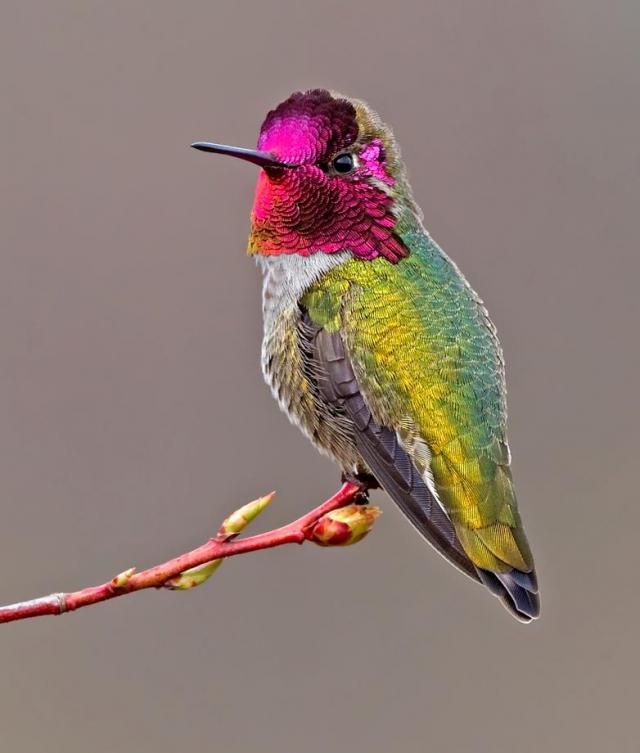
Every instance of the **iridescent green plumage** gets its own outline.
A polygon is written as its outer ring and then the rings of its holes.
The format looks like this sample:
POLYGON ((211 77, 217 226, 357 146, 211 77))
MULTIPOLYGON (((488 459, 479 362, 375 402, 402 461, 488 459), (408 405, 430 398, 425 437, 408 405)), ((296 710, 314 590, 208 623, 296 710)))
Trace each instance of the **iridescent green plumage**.
POLYGON ((311 287, 301 300, 314 322, 329 330, 339 330, 345 340, 358 381, 372 413, 381 424, 394 428, 417 468, 424 474, 431 474, 437 495, 454 525, 466 553, 477 566, 499 572, 515 568, 529 570, 533 562, 521 526, 512 485, 505 431, 506 414, 502 356, 494 329, 483 306, 452 263, 418 225, 402 237, 412 254, 399 265, 390 265, 383 258, 364 264, 354 259, 333 268, 311 287))

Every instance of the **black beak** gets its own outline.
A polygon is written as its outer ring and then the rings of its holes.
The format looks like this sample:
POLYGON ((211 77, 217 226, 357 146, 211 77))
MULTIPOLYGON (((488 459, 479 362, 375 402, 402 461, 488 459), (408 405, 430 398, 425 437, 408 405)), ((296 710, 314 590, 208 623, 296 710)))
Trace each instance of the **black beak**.
POLYGON ((266 152, 238 147, 206 142, 196 142, 190 145, 196 149, 203 151, 235 157, 253 163, 262 167, 292 167, 292 165, 277 160, 273 154, 266 152))

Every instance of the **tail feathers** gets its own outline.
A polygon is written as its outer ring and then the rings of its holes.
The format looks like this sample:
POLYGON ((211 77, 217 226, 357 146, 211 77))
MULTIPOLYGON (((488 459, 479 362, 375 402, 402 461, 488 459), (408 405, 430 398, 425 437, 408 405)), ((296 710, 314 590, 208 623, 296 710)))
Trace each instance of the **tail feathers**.
POLYGON ((483 584, 502 601, 503 605, 518 619, 523 622, 529 622, 540 615, 540 602, 538 592, 538 586, 535 571, 529 573, 514 569, 504 573, 496 573, 477 567, 479 577, 483 584))

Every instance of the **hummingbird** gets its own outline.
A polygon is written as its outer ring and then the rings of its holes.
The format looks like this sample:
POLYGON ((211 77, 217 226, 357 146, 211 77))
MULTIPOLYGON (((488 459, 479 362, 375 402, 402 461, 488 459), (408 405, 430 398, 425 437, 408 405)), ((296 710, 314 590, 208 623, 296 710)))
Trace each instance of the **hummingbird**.
POLYGON ((259 167, 248 247, 263 272, 263 316, 262 371, 282 410, 319 450, 337 461, 345 479, 356 481, 366 490, 381 487, 437 552, 468 577, 488 588, 516 618, 527 623, 540 615, 538 588, 533 559, 518 510, 510 466, 511 457, 506 434, 506 391, 503 352, 485 306, 458 268, 426 231, 393 132, 366 102, 321 89, 294 93, 265 116, 255 150, 199 141, 194 148, 251 162, 259 167))

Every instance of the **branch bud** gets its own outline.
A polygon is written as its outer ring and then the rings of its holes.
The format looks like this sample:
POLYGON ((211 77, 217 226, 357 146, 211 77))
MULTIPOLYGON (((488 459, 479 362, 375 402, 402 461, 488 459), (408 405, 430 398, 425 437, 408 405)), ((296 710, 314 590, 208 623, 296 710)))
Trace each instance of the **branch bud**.
POLYGON ((124 587, 135 573, 136 569, 135 567, 131 567, 115 576, 111 581, 112 588, 117 589, 124 587))
POLYGON ((163 586, 171 590, 188 590, 200 585, 210 578, 221 565, 224 559, 217 559, 189 569, 166 581, 163 586))
POLYGON ((352 504, 337 509, 326 514, 317 521, 310 532, 309 539, 322 546, 345 546, 357 543, 364 538, 371 529, 382 511, 378 508, 360 504, 352 504))
POLYGON ((218 532, 217 539, 223 541, 235 537, 267 507, 273 499, 275 492, 272 492, 243 506, 234 512, 225 519, 218 532))
MULTIPOLYGON (((236 536, 269 505, 276 492, 272 492, 241 507, 226 518, 220 528, 216 537, 218 541, 228 541, 236 536)), ((204 583, 216 572, 225 559, 221 558, 187 570, 166 581, 163 586, 171 590, 188 590, 204 583)))

